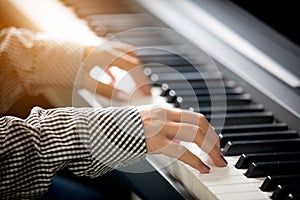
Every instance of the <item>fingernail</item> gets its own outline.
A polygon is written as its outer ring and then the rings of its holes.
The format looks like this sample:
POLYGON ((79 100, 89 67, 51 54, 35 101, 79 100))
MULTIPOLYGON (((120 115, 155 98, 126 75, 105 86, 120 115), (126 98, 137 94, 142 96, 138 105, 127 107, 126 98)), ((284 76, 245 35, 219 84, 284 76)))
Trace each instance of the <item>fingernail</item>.
POLYGON ((210 169, 207 165, 206 166, 203 162, 202 167, 207 173, 208 171, 209 173, 210 169))
POLYGON ((224 157, 225 156, 221 155, 220 156, 226 165, 228 164, 228 163, 224 157))

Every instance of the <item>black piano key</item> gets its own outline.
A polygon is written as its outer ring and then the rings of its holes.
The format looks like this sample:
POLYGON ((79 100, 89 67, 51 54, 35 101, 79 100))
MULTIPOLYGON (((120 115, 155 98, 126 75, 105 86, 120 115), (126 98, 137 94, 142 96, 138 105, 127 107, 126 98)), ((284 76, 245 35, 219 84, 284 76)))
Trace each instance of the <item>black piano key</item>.
POLYGON ((195 112, 196 112, 204 114, 218 113, 233 113, 250 112, 260 112, 264 111, 264 106, 260 104, 249 104, 247 105, 242 105, 224 106, 215 107, 217 106, 211 107, 201 107, 197 109, 191 109, 195 112))
MULTIPOLYGON (((175 54, 167 50, 170 49, 175 49, 179 46, 173 45, 159 45, 157 46, 148 46, 144 48, 141 47, 136 49, 136 51, 139 57, 143 57, 141 56, 148 57, 153 57, 168 56, 172 56, 175 54)), ((140 34, 139 32, 131 32, 127 34, 134 34, 137 36, 135 37, 140 37, 141 34, 144 36, 145 35, 147 35, 159 37, 163 37, 162 35, 155 31, 147 30, 147 32, 144 31, 140 34)), ((182 54, 180 55, 186 56, 186 54, 182 54)), ((155 64, 154 66, 156 66, 155 64)))
POLYGON ((190 66, 183 66, 163 67, 161 65, 157 65, 153 64, 154 65, 149 64, 147 65, 146 65, 145 69, 150 70, 151 72, 151 74, 156 74, 170 72, 195 72, 198 71, 194 68, 196 67, 190 66))
POLYGON ((287 196, 286 200, 300 200, 300 193, 298 192, 299 193, 294 192, 290 192, 292 193, 289 193, 288 198, 287 196))
POLYGON ((197 81, 197 82, 210 80, 214 80, 221 81, 222 79, 222 77, 220 73, 211 71, 213 72, 207 71, 209 72, 203 72, 200 74, 201 73, 189 72, 180 73, 174 72, 168 73, 152 74, 150 77, 152 81, 162 81, 168 83, 168 81, 172 81, 185 80, 190 82, 193 81, 197 81), (154 77, 156 78, 153 78, 154 77))
POLYGON ((155 86, 160 86, 164 84, 168 85, 169 88, 179 88, 188 90, 199 89, 208 89, 207 82, 210 82, 210 87, 211 89, 218 88, 233 88, 234 86, 233 87, 234 82, 229 81, 225 81, 226 86, 225 84, 223 87, 223 84, 221 82, 217 81, 198 82, 190 82, 183 80, 178 80, 176 81, 168 81, 167 83, 165 82, 153 82, 151 83, 155 86))
POLYGON ((295 138, 297 139, 287 139, 267 140, 243 141, 229 141, 225 146, 223 149, 223 153, 227 156, 240 155, 243 153, 257 153, 262 152, 260 153, 267 152, 281 152, 296 151, 300 151, 300 138, 295 138))
POLYGON ((258 162, 252 163, 248 169, 245 174, 247 176, 245 177, 252 178, 263 177, 271 175, 282 175, 287 174, 294 175, 292 174, 298 175, 300 174, 300 170, 299 172, 300 166, 300 161, 272 161, 268 162, 258 162))
MULTIPOLYGON (((125 43, 127 43, 136 46, 154 46, 162 44, 171 44, 171 43, 166 41, 164 38, 160 38, 158 39, 149 37, 145 38, 141 37, 136 38, 132 38, 126 37, 128 38, 122 38, 122 42, 125 43)), ((124 31, 128 29, 130 29, 130 27, 126 27, 112 28, 106 26, 109 32, 115 34, 113 33, 124 31)), ((98 31, 95 29, 97 34, 98 31)), ((142 63, 144 63, 143 60, 142 63)), ((147 64, 146 62, 145 64, 147 64)))
MULTIPOLYGON (((184 52, 179 54, 181 55, 175 54, 163 54, 159 55, 151 54, 151 51, 150 54, 139 54, 139 57, 142 63, 147 65, 148 66, 152 69, 159 69, 158 65, 151 65, 151 63, 156 63, 166 65, 170 67, 171 68, 177 68, 192 67, 196 68, 199 66, 208 65, 206 66, 212 69, 217 70, 216 66, 207 59, 207 57, 195 55, 192 55, 191 52, 184 52), (147 64, 150 63, 150 65, 147 64)), ((150 34, 146 33, 142 36, 143 32, 139 37, 141 38, 146 37, 158 37, 166 39, 168 36, 168 39, 174 40, 178 39, 182 39, 175 36, 171 39, 169 36, 154 34, 150 34)), ((135 37, 134 33, 130 35, 128 36, 130 37, 135 37)), ((173 47, 174 50, 174 48, 179 48, 177 47, 173 47)), ((160 70, 164 70, 163 68, 160 70)))
POLYGON ((157 64, 150 64, 144 65, 145 69, 147 69, 151 71, 151 74, 153 74, 167 73, 174 72, 183 73, 192 72, 199 73, 199 71, 216 71, 215 69, 208 65, 206 65, 205 63, 200 65, 194 66, 168 66, 162 67, 161 65, 157 64))
POLYGON ((228 141, 234 141, 253 140, 263 140, 278 139, 282 139, 295 138, 299 137, 298 133, 296 131, 290 130, 292 131, 278 131, 262 132, 258 132, 240 133, 231 133, 219 134, 221 147, 224 147, 228 141))
POLYGON ((273 114, 270 112, 261 112, 257 113, 253 112, 251 113, 234 113, 220 114, 206 115, 206 117, 213 125, 216 124, 221 124, 224 120, 224 125, 226 126, 231 125, 250 124, 270 123, 274 121, 273 114))
POLYGON ((190 62, 183 58, 177 55, 173 55, 169 56, 163 56, 157 57, 159 56, 151 57, 147 57, 141 56, 139 57, 141 61, 143 64, 152 63, 156 63, 169 66, 192 66, 192 64, 190 62))
POLYGON ((276 200, 284 200, 288 198, 289 194, 294 194, 296 196, 298 195, 299 197, 300 191, 300 184, 298 183, 299 184, 291 185, 279 185, 275 190, 271 197, 271 199, 276 200))
POLYGON ((176 93, 174 90, 170 90, 165 96, 167 100, 167 102, 171 103, 176 101, 177 98, 176 93))
POLYGON ((260 188, 263 191, 274 191, 277 187, 279 185, 286 185, 284 184, 293 185, 299 183, 300 179, 300 174, 296 175, 277 175, 269 176, 265 179, 260 188))
MULTIPOLYGON (((299 160, 300 162, 300 152, 270 152, 268 153, 260 153, 246 154, 242 154, 239 159, 235 165, 236 168, 241 169, 246 169, 254 162, 273 161, 295 160, 299 160)), ((298 137, 298 133, 294 131, 292 133, 292 137, 298 137)), ((278 132, 281 133, 289 135, 288 134, 287 132, 278 132)), ((272 133, 274 132, 269 132, 272 133)))
POLYGON ((156 82, 161 85, 165 83, 166 84, 170 87, 168 88, 172 88, 181 89, 179 88, 188 89, 208 89, 207 82, 209 82, 209 88, 234 88, 236 85, 234 81, 227 81, 229 80, 221 81, 215 81, 197 82, 189 82, 185 80, 173 80, 175 81, 170 81, 166 82, 162 81, 163 82, 156 82))
POLYGON ((226 105, 230 106, 235 105, 246 105, 251 103, 251 98, 249 94, 244 94, 240 95, 217 95, 197 97, 189 96, 180 96, 180 100, 179 102, 177 98, 175 102, 168 102, 178 104, 180 108, 186 109, 190 107, 196 108, 206 106, 222 106, 226 105))
POLYGON ((187 89, 180 89, 172 88, 176 93, 177 96, 201 96, 218 95, 223 94, 223 95, 227 94, 228 95, 240 95, 243 93, 243 89, 239 87, 235 87, 237 88, 231 88, 223 89, 219 88, 205 89, 194 89, 196 90, 185 88, 187 89))
POLYGON ((170 90, 171 90, 168 86, 167 84, 163 84, 161 87, 161 92, 160 96, 163 96, 164 97, 168 95, 170 90))
POLYGON ((250 132, 269 131, 279 131, 288 130, 288 128, 287 124, 283 123, 278 123, 274 124, 259 124, 241 125, 236 125, 220 127, 215 127, 215 131, 218 133, 235 133, 250 132))
MULTIPOLYGON (((191 66, 195 68, 198 66, 207 65, 211 68, 213 68, 217 70, 216 66, 205 57, 204 56, 200 56, 197 54, 191 54, 191 52, 185 52, 178 54, 172 53, 174 54, 163 54, 159 55, 147 54, 139 54, 139 57, 142 63, 145 64, 151 68, 151 69, 155 69, 159 68, 162 70, 164 69, 164 65, 170 66, 171 68, 175 67, 179 68, 184 67, 191 67, 191 66), (151 63, 156 63, 162 65, 151 65, 151 63), (147 64, 150 63, 150 65, 147 64)), ((149 36, 154 37, 159 37, 159 39, 163 39, 167 41, 181 40, 185 39, 177 36, 167 36, 162 34, 158 35, 158 34, 154 32, 155 33, 149 36)), ((128 37, 136 38, 145 39, 142 34, 137 35, 133 33, 128 35, 130 36, 128 37)), ((176 47, 172 49, 176 49, 178 47, 176 47)), ((163 44, 165 43, 161 43, 161 45, 163 44)), ((147 37, 147 32, 146 35, 147 37)))

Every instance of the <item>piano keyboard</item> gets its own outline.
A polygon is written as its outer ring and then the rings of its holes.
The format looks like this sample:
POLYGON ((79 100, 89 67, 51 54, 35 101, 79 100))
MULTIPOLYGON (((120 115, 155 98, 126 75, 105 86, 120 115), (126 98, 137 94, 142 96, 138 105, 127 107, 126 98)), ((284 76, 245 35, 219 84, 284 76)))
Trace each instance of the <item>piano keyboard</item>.
MULTIPOLYGON (((168 35, 167 37, 161 32, 153 29, 146 31, 133 31, 125 34, 121 41, 135 45, 140 58, 145 67, 145 73, 153 84, 153 92, 152 103, 167 104, 171 106, 203 113, 211 122, 219 135, 224 154, 228 162, 228 167, 222 168, 215 167, 206 155, 195 144, 182 142, 188 148, 202 159, 211 164, 211 174, 201 174, 188 165, 164 156, 153 156, 147 159, 156 166, 165 163, 173 163, 166 167, 196 198, 203 199, 288 199, 296 199, 299 195, 299 183, 300 155, 300 139, 298 133, 294 130, 290 130, 286 124, 277 120, 270 111, 266 111, 262 105, 253 101, 251 95, 247 93, 233 81, 223 76, 201 50, 195 50, 189 42, 179 36, 168 35), (178 52, 178 45, 185 45, 185 51, 178 55, 171 52, 178 52)), ((136 28, 147 27, 167 27, 132 1, 97 1, 93 0, 81 1, 64 0, 65 4, 72 7, 80 18, 86 19, 91 28, 97 35, 110 37, 119 33, 136 28)))
MULTIPOLYGON (((182 57, 167 51, 159 51, 159 45, 168 46, 168 50, 172 50, 172 45, 179 45, 171 42, 162 35, 157 39, 159 31, 143 34, 133 34, 123 38, 126 42, 136 45, 141 60, 145 65, 145 73, 153 83, 155 94, 160 93, 160 101, 154 101, 155 103, 164 101, 172 106, 204 113, 212 123, 219 134, 224 155, 229 163, 228 167, 222 168, 214 167, 205 154, 194 144, 181 142, 202 159, 207 161, 212 166, 210 174, 201 174, 188 165, 164 156, 153 156, 148 160, 154 164, 165 162, 169 159, 172 164, 167 167, 172 174, 178 178, 187 189, 200 199, 275 199, 296 198, 299 193, 295 188, 299 188, 299 182, 300 157, 299 151, 300 139, 297 132, 289 129, 287 125, 276 120, 271 112, 265 110, 263 105, 254 102, 246 92, 234 82, 223 77, 212 65, 214 64, 205 59, 191 63, 182 57), (214 124, 222 124, 223 119, 226 113, 224 125, 219 127, 214 124), (149 63, 157 63, 169 66, 165 67, 149 63), (226 106, 224 106, 224 95, 226 95, 226 106), (147 53, 145 47, 149 48, 147 53)), ((93 30, 100 36, 110 36, 133 28, 148 27, 164 27, 160 22, 129 1, 122 1, 122 9, 118 8, 119 1, 110 1, 105 9, 89 9, 87 1, 95 4, 95 0, 85 1, 84 6, 70 1, 67 4, 73 7, 78 15, 86 19, 93 30)), ((195 55, 191 48, 184 56, 186 57, 195 55)), ((99 1, 99 5, 103 6, 103 1, 99 1)), ((196 55, 204 55, 198 51, 196 55)))
MULTIPOLYGON (((160 171, 160 167, 167 163, 169 172, 179 180, 184 186, 191 193, 198 199, 218 199, 222 200, 231 199, 299 199, 300 193, 300 139, 297 131, 290 129, 286 123, 277 119, 270 111, 266 110, 262 104, 258 103, 259 99, 255 99, 234 81, 224 76, 204 52, 179 35, 167 35, 157 29, 154 28, 140 31, 138 30, 126 32, 126 37, 122 37, 122 41, 135 45, 140 58, 145 67, 144 71, 153 84, 152 91, 153 95, 152 99, 143 99, 137 104, 150 103, 157 103, 203 113, 210 121, 219 135, 223 152, 228 163, 228 167, 220 168, 213 166, 208 156, 199 149, 195 144, 182 142, 187 148, 211 165, 211 174, 201 174, 190 166, 179 161, 161 155, 149 156, 148 161, 160 171)), ((66 7, 72 8, 79 18, 84 19, 93 31, 88 33, 95 40, 94 34, 105 37, 110 37, 131 29, 145 27, 154 27, 163 28, 167 26, 146 11, 135 2, 128 0, 62 0, 66 7)), ((83 91, 81 95, 94 106, 90 99, 89 93, 83 91)), ((105 98, 99 97, 98 101, 105 105, 105 98)), ((53 0, 49 2, 61 3, 53 0)))

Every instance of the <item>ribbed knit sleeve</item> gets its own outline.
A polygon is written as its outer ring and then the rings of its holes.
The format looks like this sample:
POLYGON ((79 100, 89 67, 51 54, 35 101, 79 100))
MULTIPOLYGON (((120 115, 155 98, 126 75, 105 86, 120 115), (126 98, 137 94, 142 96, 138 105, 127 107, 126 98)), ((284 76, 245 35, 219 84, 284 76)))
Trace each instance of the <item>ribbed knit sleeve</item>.
POLYGON ((72 88, 78 70, 83 60, 85 47, 81 44, 72 42, 62 41, 51 39, 40 33, 34 33, 25 29, 9 28, 0 31, 0 96, 6 98, 1 98, 0 103, 0 109, 1 113, 5 112, 9 107, 21 94, 26 93, 32 95, 40 94, 45 87, 65 87, 72 88))
POLYGON ((142 123, 139 113, 135 107, 109 108, 104 109, 82 108, 62 108, 45 110, 35 106, 28 118, 24 120, 13 117, 4 117, 0 118, 0 143, 1 147, 0 162, 0 199, 33 199, 41 197, 47 190, 56 172, 62 168, 66 167, 78 175, 84 175, 92 177, 99 176, 110 170, 136 161, 144 157, 146 153, 146 147, 142 123))

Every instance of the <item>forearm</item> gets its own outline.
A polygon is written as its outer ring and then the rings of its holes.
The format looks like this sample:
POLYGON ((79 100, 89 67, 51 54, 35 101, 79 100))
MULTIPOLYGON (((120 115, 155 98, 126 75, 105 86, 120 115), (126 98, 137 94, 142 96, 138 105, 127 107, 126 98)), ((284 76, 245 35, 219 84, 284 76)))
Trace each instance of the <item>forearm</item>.
POLYGON ((63 167, 67 167, 77 175, 99 176, 111 169, 124 165, 135 160, 143 157, 146 152, 145 141, 142 124, 138 111, 132 107, 126 108, 109 108, 100 110, 96 110, 91 108, 63 108, 59 109, 45 110, 38 108, 34 108, 29 117, 25 120, 8 117, 1 118, 1 173, 0 194, 5 197, 26 198, 38 196, 46 192, 55 173, 63 167))

